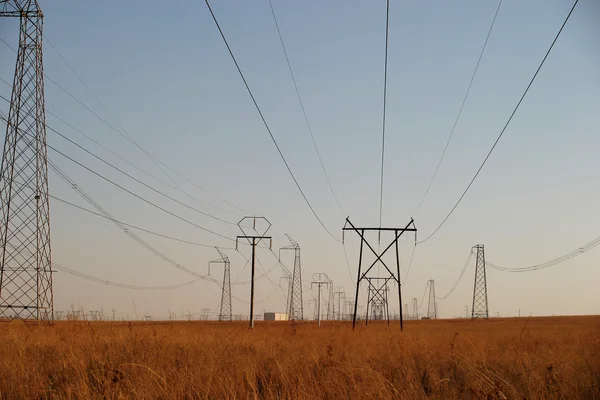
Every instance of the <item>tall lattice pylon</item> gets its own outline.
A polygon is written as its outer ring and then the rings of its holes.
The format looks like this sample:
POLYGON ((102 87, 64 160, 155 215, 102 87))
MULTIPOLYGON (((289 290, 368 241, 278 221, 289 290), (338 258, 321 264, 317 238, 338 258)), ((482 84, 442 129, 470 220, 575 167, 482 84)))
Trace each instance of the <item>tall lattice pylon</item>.
POLYGON ((280 250, 294 250, 294 265, 291 277, 288 281, 288 294, 286 311, 289 320, 304 320, 303 309, 302 276, 301 269, 300 247, 298 243, 291 238, 287 233, 286 236, 291 244, 290 246, 281 248, 280 250))
POLYGON ((474 287, 472 309, 472 318, 489 318, 488 308, 487 287, 486 279, 485 260, 484 245, 480 244, 473 247, 477 250, 476 266, 474 283, 474 287))
POLYGON ((232 321, 231 291, 230 270, 230 261, 228 257, 216 246, 215 248, 221 257, 220 259, 211 261, 209 263, 209 276, 210 274, 210 265, 212 264, 219 263, 224 265, 224 271, 222 287, 222 294, 221 299, 219 316, 218 317, 219 321, 232 321))
POLYGON ((6 135, 0 171, 0 319, 18 319, 48 323, 53 322, 53 299, 51 259, 47 151, 45 117, 43 59, 42 55, 43 15, 36 0, 0 0, 0 17, 16 17, 20 19, 20 29, 18 51, 10 105, 7 121, 6 135))
POLYGON ((434 279, 430 279, 429 282, 429 298, 428 307, 427 318, 430 319, 436 319, 437 317, 437 307, 435 294, 435 290, 434 279))

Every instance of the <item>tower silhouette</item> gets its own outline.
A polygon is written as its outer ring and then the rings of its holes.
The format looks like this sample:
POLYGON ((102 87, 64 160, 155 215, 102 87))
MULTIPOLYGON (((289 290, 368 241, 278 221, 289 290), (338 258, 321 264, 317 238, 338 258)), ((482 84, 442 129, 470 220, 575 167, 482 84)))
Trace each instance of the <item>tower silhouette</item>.
POLYGON ((210 274, 210 265, 212 264, 219 263, 224 265, 224 271, 222 287, 222 294, 221 299, 219 316, 218 317, 219 321, 232 321, 231 293, 230 268, 230 261, 228 257, 216 246, 215 248, 221 257, 220 259, 211 261, 209 263, 209 276, 210 274))
POLYGON ((303 303, 302 282, 300 248, 299 244, 295 241, 287 234, 286 235, 291 244, 290 246, 279 249, 282 250, 294 250, 294 265, 291 277, 288 281, 288 295, 286 311, 289 320, 303 320, 303 303))
POLYGON ((488 309, 487 286, 486 279, 485 260, 484 245, 479 244, 474 247, 477 251, 473 298, 472 309, 472 318, 489 318, 488 309))
POLYGON ((428 319, 436 319, 437 317, 437 307, 435 293, 435 289, 434 280, 432 279, 430 280, 429 281, 429 295, 428 310, 427 315, 428 319))
POLYGON ((16 64, 0 173, 0 319, 18 319, 48 323, 53 322, 53 293, 52 284, 48 182, 48 168, 46 138, 42 45, 43 31, 43 15, 37 0, 21 0, 0 1, 0 17, 20 17, 20 30, 16 64))
POLYGON ((419 309, 418 305, 418 301, 417 298, 412 298, 411 304, 412 312, 412 319, 416 320, 419 318, 419 314, 418 309, 419 309))

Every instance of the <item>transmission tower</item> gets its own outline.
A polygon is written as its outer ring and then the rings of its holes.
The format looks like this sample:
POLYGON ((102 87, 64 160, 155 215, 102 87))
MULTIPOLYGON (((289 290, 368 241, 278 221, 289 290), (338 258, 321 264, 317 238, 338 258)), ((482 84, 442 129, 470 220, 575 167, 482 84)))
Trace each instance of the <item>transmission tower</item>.
POLYGON ((288 305, 286 308, 287 315, 289 320, 303 320, 303 305, 302 282, 300 250, 299 244, 295 241, 286 233, 286 236, 291 244, 290 246, 281 248, 280 250, 294 250, 294 268, 291 276, 291 280, 288 280, 288 292, 289 290, 288 299, 288 305))
POLYGON ((326 319, 329 320, 334 320, 335 318, 335 308, 334 304, 335 300, 334 299, 335 295, 334 288, 334 284, 333 282, 329 277, 328 292, 327 316, 326 319))
POLYGON ((53 323, 53 300, 51 258, 47 160, 42 46, 43 30, 43 15, 37 0, 0 0, 0 17, 15 17, 20 19, 19 43, 9 111, 7 121, 6 135, 0 170, 0 252, 0 319, 21 319, 27 321, 35 320, 39 323, 53 323))
POLYGON ((237 225, 244 234, 236 237, 236 251, 238 248, 238 241, 241 239, 246 239, 252 248, 251 265, 251 283, 250 304, 249 321, 250 328, 254 328, 254 298, 255 274, 256 252, 256 246, 263 240, 269 240, 269 250, 272 246, 272 237, 266 235, 272 224, 264 217, 244 217, 237 225), (261 223, 262 221, 262 227, 258 227, 264 233, 260 234, 248 234, 244 231, 244 227, 249 228, 243 225, 243 222, 252 221, 252 226, 250 229, 257 233, 257 220, 261 223))
MULTIPOLYGON (((355 299, 353 321, 353 329, 356 324, 356 320, 360 282, 368 278, 367 276, 374 266, 378 263, 384 267, 387 272, 387 277, 375 277, 379 279, 386 279, 386 284, 382 285, 387 287, 387 281, 392 280, 396 282, 398 290, 398 302, 400 309, 400 328, 403 329, 403 322, 401 290, 400 273, 400 262, 398 241, 403 234, 407 232, 414 232, 416 242, 416 235, 417 229, 412 218, 404 228, 371 228, 355 227, 347 217, 344 227, 342 228, 343 234, 347 231, 354 231, 361 239, 358 264, 358 275, 356 285, 355 299), (390 232, 394 234, 394 237, 388 245, 382 250, 375 250, 365 236, 365 232, 378 232, 378 241, 381 245, 381 232, 390 232), (363 250, 365 245, 376 258, 363 272, 363 268, 362 264, 365 257, 363 250), (383 258, 388 251, 395 247, 395 256, 396 266, 390 269, 383 258)), ((389 322, 389 313, 386 308, 386 312, 389 322)), ((387 305, 387 289, 385 293, 387 305)))
POLYGON ((472 318, 488 318, 488 306, 487 289, 485 265, 484 245, 480 244, 473 247, 477 250, 476 266, 474 283, 474 287, 472 309, 472 318))
POLYGON ((215 247, 221 258, 217 260, 209 261, 209 268, 208 273, 210 276, 210 268, 211 264, 215 264, 219 263, 224 265, 224 271, 222 288, 222 292, 219 315, 218 317, 219 321, 232 321, 231 291, 230 270, 230 261, 228 257, 217 247, 215 247))
POLYGON ((412 298, 411 304, 412 306, 412 319, 417 320, 418 320, 419 316, 418 309, 418 302, 417 298, 412 298))
POLYGON ((430 279, 432 280, 429 280, 429 299, 427 317, 429 319, 436 319, 437 317, 437 305, 436 301, 435 292, 434 279, 430 279))
POLYGON ((405 303, 404 306, 404 310, 403 308, 404 315, 406 315, 407 320, 409 317, 408 306, 409 305, 405 303))
MULTIPOLYGON (((337 315, 334 308, 334 319, 340 320, 341 322, 343 311, 342 313, 342 308, 345 301, 345 291, 344 287, 338 285, 335 289, 334 293, 337 297, 337 315)), ((335 302, 334 305, 335 307, 335 302)))
MULTIPOLYGON (((311 289, 315 284, 318 288, 317 307, 316 312, 317 316, 318 326, 321 327, 321 298, 322 286, 324 285, 327 287, 331 285, 332 283, 331 279, 327 275, 323 273, 314 273, 313 276, 313 280, 311 283, 311 289)), ((329 309, 328 311, 328 317, 329 315, 329 309)))
POLYGON ((371 320, 380 320, 387 319, 389 326, 390 319, 389 314, 388 299, 387 292, 389 291, 388 282, 391 278, 385 278, 367 277, 368 285, 368 297, 366 318, 366 322, 368 325, 369 313, 369 307, 371 307, 371 320))

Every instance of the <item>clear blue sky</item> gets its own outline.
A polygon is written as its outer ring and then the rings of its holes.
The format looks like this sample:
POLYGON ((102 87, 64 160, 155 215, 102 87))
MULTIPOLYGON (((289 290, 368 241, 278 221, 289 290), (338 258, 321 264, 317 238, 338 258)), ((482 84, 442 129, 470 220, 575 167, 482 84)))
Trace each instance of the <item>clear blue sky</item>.
MULTIPOLYGON (((325 272, 352 296, 359 242, 349 234, 346 241, 352 279, 345 261, 343 248, 320 227, 301 197, 277 153, 235 69, 204 2, 53 2, 41 0, 47 37, 124 128, 144 149, 210 192, 273 222, 274 248, 286 244, 285 232, 301 244, 304 281, 309 282, 314 272, 325 272)), ((444 295, 456 280, 473 244, 484 243, 489 261, 508 267, 529 266, 561 255, 598 236, 600 96, 599 2, 581 0, 540 74, 482 173, 454 214, 432 239, 417 247, 410 275, 402 291, 406 303, 421 297, 427 280, 434 277, 438 295, 444 295)), ((385 1, 274 1, 274 7, 321 155, 340 201, 355 225, 378 226, 385 13, 385 1)), ((497 5, 497 1, 390 1, 388 104, 383 212, 385 226, 405 226, 427 187, 455 118, 497 5)), ((567 14, 573 2, 561 0, 504 1, 463 113, 432 190, 415 219, 422 239, 438 225, 461 194, 506 121, 567 14)), ((328 228, 340 238, 344 218, 330 192, 305 125, 267 1, 214 1, 212 6, 278 143, 311 203, 328 228)), ((103 279, 138 285, 167 285, 194 279, 150 254, 109 222, 52 201, 53 261, 103 279)), ((528 274, 507 274, 488 269, 489 313, 546 315, 598 313, 599 250, 593 250, 560 266, 528 274)), ((139 313, 166 318, 169 309, 180 314, 219 306, 220 288, 206 281, 174 291, 142 292, 109 287, 58 272, 54 276, 55 308, 116 309, 119 316, 134 316, 133 298, 139 313)), ((235 244, 187 225, 127 195, 51 151, 50 157, 114 216, 132 224, 190 240, 227 247, 235 244)), ((46 108, 161 180, 169 179, 140 151, 47 80, 46 108)), ((172 211, 231 238, 238 234, 237 228, 204 217, 159 196, 116 173, 49 131, 48 143, 172 211)), ((203 206, 138 172, 48 115, 48 125, 145 181, 184 202, 236 223, 240 213, 170 174, 189 194, 234 213, 203 206)), ((116 125, 46 42, 44 63, 45 73, 109 122, 116 125)), ((206 274, 208 261, 218 257, 216 251, 138 234, 184 266, 206 274)), ((282 292, 273 294, 283 272, 276 268, 257 283, 257 310, 284 311, 282 292)), ((474 268, 472 264, 453 295, 438 305, 442 317, 458 316, 471 301, 474 268)), ((49 181, 52 194, 88 207, 54 172, 49 181)), ((0 42, 0 77, 12 82, 15 54, 0 42)), ((18 33, 17 21, 0 19, 0 37, 15 47, 18 33)), ((233 280, 246 281, 250 275, 241 256, 230 250, 233 280)), ((412 237, 402 242, 402 275, 410 258, 412 237)), ((264 250, 259 254, 264 270, 271 270, 277 260, 264 250)), ((235 285, 234 296, 248 298, 249 285, 235 285)), ((234 313, 247 313, 247 305, 234 299, 234 313)), ((9 97, 11 89, 0 82, 0 94, 9 97)), ((6 114, 9 105, 1 101, 0 108, 6 114)))

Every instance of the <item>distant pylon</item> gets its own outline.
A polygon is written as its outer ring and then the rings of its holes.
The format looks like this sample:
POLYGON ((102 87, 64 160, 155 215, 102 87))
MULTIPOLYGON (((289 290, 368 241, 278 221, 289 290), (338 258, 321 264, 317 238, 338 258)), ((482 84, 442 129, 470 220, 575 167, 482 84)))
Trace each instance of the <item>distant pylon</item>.
POLYGON ((228 257, 217 247, 215 247, 222 259, 211 261, 209 263, 209 276, 210 274, 210 265, 214 263, 219 263, 224 264, 224 271, 222 287, 222 294, 221 299, 219 316, 218 317, 219 321, 232 321, 231 291, 230 272, 230 261, 228 257))
POLYGON ((301 269, 300 248, 299 244, 295 241, 286 233, 286 236, 292 245, 279 250, 294 250, 294 266, 290 281, 288 279, 288 290, 289 290, 286 310, 289 320, 304 320, 303 309, 302 276, 301 269))
POLYGON ((334 304, 334 319, 338 320, 342 320, 343 308, 345 300, 345 291, 344 287, 340 286, 338 286, 335 290, 334 294, 337 295, 337 312, 336 314, 335 307, 335 301, 334 304))
POLYGON ((473 247, 477 250, 476 266, 474 283, 474 287, 472 309, 472 318, 488 318, 488 306, 487 289, 485 265, 484 245, 480 244, 473 247))
POLYGON ((410 317, 408 311, 408 304, 405 303, 404 305, 404 309, 403 313, 406 317, 408 320, 410 317))
POLYGON ((435 294, 435 290, 434 279, 430 279, 432 280, 429 280, 429 297, 428 310, 427 315, 428 319, 436 319, 437 317, 437 307, 435 294))
POLYGON ((329 278, 328 293, 328 299, 327 316, 327 320, 334 320, 334 308, 335 310, 334 301, 334 293, 335 293, 334 289, 334 285, 333 281, 329 278))
POLYGON ((412 319, 418 320, 417 319, 419 318, 418 309, 418 302, 417 298, 412 298, 411 305, 412 303, 412 319))
POLYGON ((0 319, 36 320, 43 323, 53 323, 53 291, 52 284, 47 156, 42 46, 43 30, 43 16, 37 0, 0 1, 0 17, 16 17, 20 19, 20 29, 18 50, 4 148, 0 171, 0 319))

